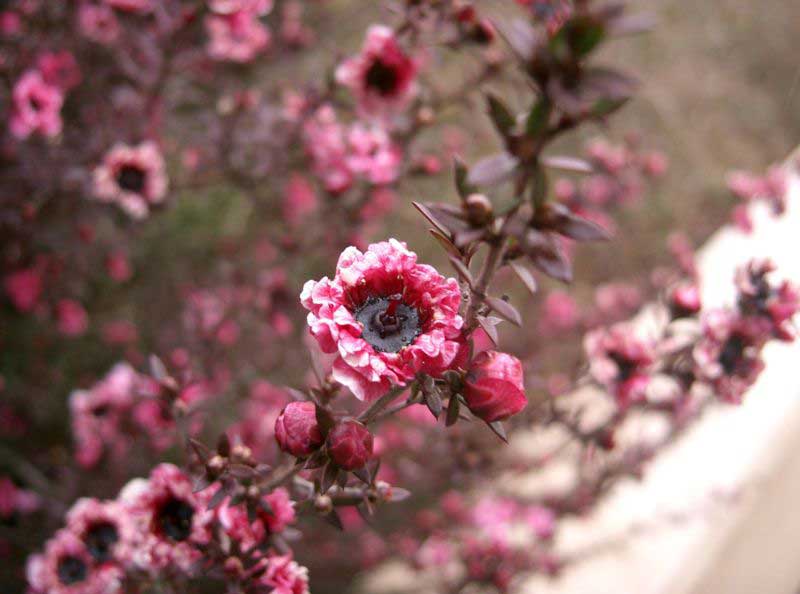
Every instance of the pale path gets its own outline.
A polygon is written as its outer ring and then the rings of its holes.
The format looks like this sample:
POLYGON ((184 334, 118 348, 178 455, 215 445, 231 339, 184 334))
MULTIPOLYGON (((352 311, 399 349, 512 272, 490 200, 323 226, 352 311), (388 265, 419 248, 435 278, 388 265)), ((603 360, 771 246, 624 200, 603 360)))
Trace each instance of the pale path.
MULTIPOLYGON (((740 407, 716 406, 648 466, 643 482, 624 481, 586 518, 565 520, 560 527, 558 549, 565 553, 590 550, 597 552, 568 569, 556 580, 538 577, 528 579, 520 591, 543 594, 796 594, 800 585, 800 341, 792 344, 769 344, 765 351, 766 368, 740 407)), ((733 270, 755 257, 770 257, 777 265, 776 278, 789 278, 800 285, 800 174, 792 169, 787 214, 776 220, 763 204, 754 206, 755 232, 749 236, 727 227, 716 233, 701 250, 699 260, 704 306, 730 304, 734 299, 733 270)), ((427 591, 413 584, 413 573, 393 564, 370 578, 368 591, 427 591)), ((518 480, 500 481, 504 486, 535 494, 543 477, 537 472, 518 480)), ((525 450, 538 436, 515 435, 512 446, 525 450)))

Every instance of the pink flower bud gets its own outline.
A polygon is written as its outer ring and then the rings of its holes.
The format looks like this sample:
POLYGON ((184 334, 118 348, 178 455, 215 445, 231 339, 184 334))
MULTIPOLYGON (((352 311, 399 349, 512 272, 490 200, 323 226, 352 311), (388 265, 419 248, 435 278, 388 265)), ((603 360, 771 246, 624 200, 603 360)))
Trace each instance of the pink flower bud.
POLYGON ((365 426, 356 420, 348 420, 340 423, 330 431, 327 440, 328 453, 333 461, 344 470, 356 470, 363 467, 371 457, 373 452, 373 436, 365 426))
POLYGON ((275 436, 280 449, 296 457, 306 457, 315 451, 324 441, 317 422, 315 405, 311 402, 291 402, 283 410, 276 420, 275 425, 275 436))
POLYGON ((521 411, 528 403, 524 392, 522 364, 518 359, 508 354, 495 351, 486 351, 478 355, 473 361, 467 375, 464 395, 471 412, 486 422, 492 422, 505 419, 521 411))
POLYGON ((689 317, 699 312, 701 308, 701 299, 699 291, 696 285, 692 284, 680 285, 674 288, 670 296, 670 308, 674 318, 689 317))

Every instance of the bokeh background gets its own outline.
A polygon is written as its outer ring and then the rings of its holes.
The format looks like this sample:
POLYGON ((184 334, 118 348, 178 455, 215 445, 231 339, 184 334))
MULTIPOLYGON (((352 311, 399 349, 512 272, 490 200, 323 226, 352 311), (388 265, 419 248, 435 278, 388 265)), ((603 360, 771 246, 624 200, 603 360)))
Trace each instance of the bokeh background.
MULTIPOLYGON (((590 137, 604 133, 617 142, 626 132, 638 133, 646 146, 665 152, 671 165, 665 177, 647 191, 644 202, 616 214, 619 231, 612 243, 579 249, 574 294, 583 303, 590 303, 595 285, 611 281, 633 282, 647 295, 650 271, 671 261, 665 241, 671 230, 684 230, 697 245, 728 218, 734 199, 724 187, 724 174, 735 167, 759 172, 789 154, 800 141, 800 65, 796 46, 800 28, 800 5, 792 0, 774 0, 764 4, 745 0, 641 0, 633 7, 654 12, 659 24, 653 33, 612 44, 604 53, 609 62, 626 66, 643 81, 641 94, 615 118, 613 131, 589 130, 565 144, 563 151, 576 150, 590 137)), ((125 319, 138 327, 141 353, 159 350, 158 328, 180 316, 182 291, 187 285, 209 285, 227 274, 225 261, 233 254, 241 262, 249 259, 241 250, 277 232, 274 210, 256 208, 239 193, 223 186, 182 189, 172 207, 142 227, 130 255, 137 274, 124 288, 102 283, 92 287, 85 306, 98 320, 125 319)), ((36 431, 33 436, 2 435, 0 470, 22 477, 33 470, 73 494, 113 495, 129 477, 110 472, 102 477, 65 471, 72 463, 66 400, 73 387, 88 385, 126 353, 104 345, 94 324, 89 334, 68 343, 43 338, 39 328, 4 304, 0 308, 0 369, 4 387, 0 397, 36 431), (20 459, 33 461, 33 468, 20 468, 20 459)), ((409 202, 454 195, 447 174, 434 179, 416 180, 400 186, 398 212, 375 231, 374 240, 390 235, 408 241, 423 259, 447 267, 433 240, 422 233, 423 223, 409 202)), ((366 25, 389 18, 374 1, 330 0, 324 15, 335 15, 335 36, 320 38, 321 52, 330 56, 349 54, 359 46, 366 25)), ((9 592, 21 590, 23 557, 40 546, 56 526, 39 516, 25 519, 26 526, 0 525, 0 538, 8 538, 0 568, 0 587, 9 592)), ((452 126, 459 127, 468 119, 470 129, 477 128, 467 144, 467 161, 488 152, 496 144, 478 100, 462 112, 452 114, 452 126)), ((298 384, 306 359, 299 340, 287 340, 279 361, 268 362, 271 382, 298 384)), ((333 571, 304 558, 301 544, 297 555, 311 566, 313 592, 343 592, 351 567, 333 571)), ((289 299, 299 292, 303 281, 332 271, 337 254, 320 254, 302 268, 288 270, 289 299)), ((536 332, 535 323, 523 331, 505 330, 509 350, 530 345, 526 332, 536 332)), ((278 65, 277 70, 319 72, 320 65, 301 60, 278 65)), ((133 459, 125 470, 145 475, 153 460, 133 459)), ((445 75, 455 80, 468 75, 455 60, 445 75)), ((560 356, 543 354, 540 368, 557 368, 560 356)), ((230 410, 220 417, 220 426, 235 419, 230 410)), ((538 299, 529 300, 530 319, 534 319, 538 299)), ((485 4, 504 10, 502 0, 485 0, 485 4)), ((252 86, 259 88, 258 73, 253 73, 252 86)), ((293 315, 303 318, 298 302, 293 315)))

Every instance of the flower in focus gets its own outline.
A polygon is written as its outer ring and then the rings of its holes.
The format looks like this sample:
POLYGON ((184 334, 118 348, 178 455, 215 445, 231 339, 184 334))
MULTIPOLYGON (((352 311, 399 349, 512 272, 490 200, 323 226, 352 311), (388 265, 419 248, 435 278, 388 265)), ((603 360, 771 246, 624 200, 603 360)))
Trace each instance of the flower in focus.
POLYGON ((446 279, 430 266, 417 263, 417 257, 402 242, 391 240, 370 245, 366 252, 350 246, 340 254, 335 278, 306 282, 301 295, 301 303, 309 310, 308 321, 311 331, 324 352, 338 354, 332 369, 333 379, 348 387, 361 400, 372 400, 384 394, 390 387, 405 385, 420 372, 435 375, 447 370, 459 351, 463 320, 458 313, 461 297, 458 282, 454 278, 446 279))
POLYGON ((31 556, 28 560, 26 568, 26 575, 31 592, 38 594, 114 594, 121 591, 122 570, 117 566, 108 564, 96 564, 83 541, 69 530, 62 529, 47 542, 43 553, 31 556))
POLYGON ((137 540, 133 556, 134 563, 154 575, 161 571, 176 570, 192 574, 196 562, 203 556, 197 547, 208 543, 210 538, 210 528, 214 512, 207 509, 211 488, 194 494, 192 480, 176 466, 164 463, 153 469, 148 480, 135 479, 123 488, 119 498, 126 506, 136 524, 137 540))
POLYGON ((163 202, 167 189, 167 179, 164 160, 155 142, 147 141, 135 146, 118 144, 107 153, 102 164, 94 170, 94 197, 103 202, 116 202, 131 218, 142 219, 148 215, 150 206, 163 202))
POLYGON ((616 399, 619 406, 623 409, 634 402, 645 400, 645 393, 650 381, 650 367, 654 361, 654 353, 651 345, 633 334, 630 328, 617 324, 609 329, 601 328, 586 335, 584 342, 584 347, 590 362, 590 371, 595 380, 608 389, 616 399))
POLYGON ((417 63, 404 52, 391 29, 380 25, 373 25, 368 29, 366 39, 360 54, 346 60, 336 69, 336 78, 339 83, 350 88, 355 95, 361 112, 365 115, 382 119, 404 109, 416 93, 417 63))
POLYGON ((313 402, 291 402, 283 410, 275 422, 275 436, 281 450, 299 458, 307 457, 322 445, 323 439, 316 417, 316 408, 313 402))
POLYGON ((734 312, 726 310, 712 310, 705 315, 703 321, 703 337, 694 348, 694 358, 697 377, 709 384, 716 395, 725 402, 739 404, 745 392, 757 379, 764 367, 760 354, 761 348, 766 337, 763 324, 742 318, 734 312))
POLYGON ((40 72, 36 70, 29 70, 23 74, 14 87, 12 95, 12 112, 9 124, 9 129, 16 138, 24 140, 34 133, 39 133, 49 138, 58 135, 62 129, 61 109, 64 99, 62 90, 56 86, 46 83, 40 72))
POLYGON ((347 420, 336 425, 329 433, 327 439, 327 450, 334 463, 344 470, 356 470, 365 466, 373 454, 373 437, 369 430, 360 422, 353 420, 347 420))
POLYGON ((528 404, 524 389, 522 364, 517 358, 505 353, 494 351, 484 351, 476 356, 470 365, 465 380, 464 396, 470 411, 483 420, 489 423, 505 419, 521 411, 528 404))

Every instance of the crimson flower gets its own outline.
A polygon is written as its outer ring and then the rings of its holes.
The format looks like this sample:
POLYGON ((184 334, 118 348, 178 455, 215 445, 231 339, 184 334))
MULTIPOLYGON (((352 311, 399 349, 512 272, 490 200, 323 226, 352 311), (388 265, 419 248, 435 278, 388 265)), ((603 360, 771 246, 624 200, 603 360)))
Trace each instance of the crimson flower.
POLYGON ((306 282, 301 295, 301 303, 309 310, 308 323, 322 350, 327 353, 338 353, 332 369, 333 379, 346 386, 361 400, 372 400, 381 396, 391 387, 405 385, 419 373, 437 375, 449 368, 459 351, 463 321, 458 312, 461 297, 457 281, 452 278, 446 279, 430 266, 417 263, 417 256, 403 243, 391 240, 370 245, 366 253, 349 246, 339 257, 335 278, 306 282))
POLYGON ((473 361, 466 376, 464 395, 469 409, 477 416, 487 422, 503 420, 521 411, 528 403, 524 392, 522 364, 517 358, 505 353, 494 351, 486 351, 479 354, 473 361))

